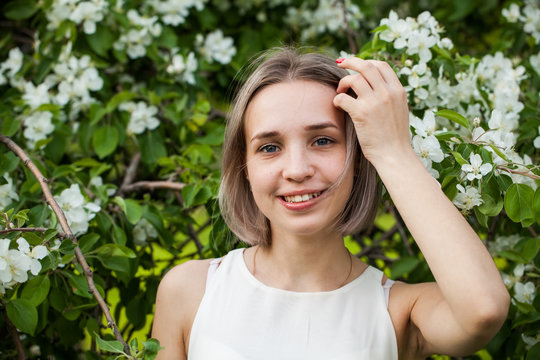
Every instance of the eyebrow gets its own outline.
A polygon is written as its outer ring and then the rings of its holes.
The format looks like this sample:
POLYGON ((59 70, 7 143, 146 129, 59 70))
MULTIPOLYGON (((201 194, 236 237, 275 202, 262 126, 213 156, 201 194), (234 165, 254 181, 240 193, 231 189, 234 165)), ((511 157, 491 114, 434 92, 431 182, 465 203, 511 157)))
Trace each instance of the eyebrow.
MULTIPOLYGON (((327 128, 338 128, 336 125, 330 122, 324 122, 322 123, 314 124, 304 127, 304 130, 309 131, 326 129, 327 128)), ((275 137, 280 135, 280 131, 269 131, 265 132, 261 132, 255 135, 250 139, 250 143, 258 139, 265 139, 275 137)))

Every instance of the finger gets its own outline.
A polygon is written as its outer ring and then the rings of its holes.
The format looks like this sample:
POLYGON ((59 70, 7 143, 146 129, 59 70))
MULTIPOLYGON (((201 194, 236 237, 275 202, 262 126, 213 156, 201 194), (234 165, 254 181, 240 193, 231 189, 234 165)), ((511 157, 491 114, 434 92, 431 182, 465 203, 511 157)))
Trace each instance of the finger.
POLYGON ((346 93, 350 88, 355 92, 357 96, 362 96, 366 94, 371 93, 373 90, 370 85, 364 77, 363 75, 359 74, 350 75, 343 77, 340 81, 336 90, 337 93, 346 93))
POLYGON ((395 72, 392 68, 387 62, 374 60, 368 60, 376 67, 386 83, 391 86, 402 86, 395 72))
POLYGON ((352 111, 355 105, 357 105, 357 100, 355 99, 351 96, 345 93, 340 93, 335 96, 333 100, 334 106, 350 114, 352 111))
POLYGON ((386 83, 378 69, 371 61, 369 61, 354 57, 344 59, 341 63, 338 63, 338 66, 355 71, 362 75, 368 82, 371 87, 375 90, 383 86, 386 86, 386 83))

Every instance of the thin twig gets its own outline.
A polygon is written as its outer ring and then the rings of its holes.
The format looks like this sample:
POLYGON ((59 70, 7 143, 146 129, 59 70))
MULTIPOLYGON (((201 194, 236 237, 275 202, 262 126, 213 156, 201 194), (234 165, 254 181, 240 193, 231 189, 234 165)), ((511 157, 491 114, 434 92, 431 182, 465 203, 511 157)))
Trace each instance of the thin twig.
MULTIPOLYGON (((13 324, 7 315, 6 311, 5 316, 7 327, 9 332, 15 345, 15 347, 17 351, 17 359, 20 360, 26 360, 27 358, 25 353, 24 348, 21 342, 18 330, 17 329, 13 324)), ((6 308, 4 301, 1 301, 2 307, 6 308)))
POLYGON ((404 227, 404 223, 395 207, 390 207, 390 211, 391 211, 396 221, 397 226, 403 242, 406 248, 408 253, 410 256, 414 256, 414 254, 410 245, 408 241, 408 238, 405 232, 404 227))
POLYGON ((524 176, 537 180, 540 180, 540 176, 537 175, 532 173, 529 171, 520 171, 512 169, 509 168, 502 165, 498 165, 497 168, 503 170, 507 172, 524 176))
POLYGON ((103 312, 106 319, 108 327, 112 329, 116 339, 122 343, 125 354, 130 354, 130 350, 119 331, 108 306, 98 291, 93 280, 93 274, 80 248, 79 248, 77 239, 73 234, 70 228, 64 213, 54 198, 46 182, 46 178, 42 175, 40 171, 25 152, 12 140, 8 136, 0 135, 0 142, 4 144, 23 161, 24 165, 33 173, 39 183, 47 202, 57 217, 58 221, 67 237, 71 239, 76 246, 74 250, 75 256, 77 260, 84 270, 84 274, 88 284, 89 292, 94 296, 103 312))
POLYGON ((127 169, 126 170, 124 178, 122 183, 117 193, 120 196, 124 193, 125 187, 132 183, 135 178, 138 167, 140 160, 141 156, 139 151, 133 155, 133 156, 127 169))
POLYGON ((224 112, 223 111, 212 108, 208 116, 207 122, 208 121, 212 120, 215 118, 226 118, 227 116, 228 115, 224 112))
POLYGON ((4 218, 6 223, 5 227, 7 228, 5 229, 10 229, 11 227, 9 219, 6 213, 3 213, 4 218))
POLYGON ((140 181, 125 186, 122 193, 133 192, 143 190, 167 189, 179 191, 186 185, 183 183, 179 183, 168 181, 140 181))
POLYGON ((349 46, 349 48, 352 54, 356 54, 357 53, 356 40, 356 34, 351 27, 348 18, 347 8, 344 0, 339 0, 338 2, 340 3, 343 11, 343 15, 344 19, 343 20, 345 24, 349 46))
MULTIPOLYGON (((191 222, 188 222, 188 232, 196 246, 198 255, 202 260, 203 256, 203 246, 200 240, 197 232, 194 228, 191 222)), ((182 208, 183 206, 183 200, 181 194, 177 191, 175 195, 182 208)), ((185 209, 183 212, 185 213, 185 209)))
MULTIPOLYGON (((37 232, 44 233, 48 230, 51 230, 47 228, 37 227, 29 227, 27 228, 11 228, 0 230, 0 234, 5 234, 15 232, 37 232)), ((63 238, 69 238, 71 237, 61 231, 57 231, 57 233, 54 237, 63 238)))
POLYGON ((394 235, 398 230, 398 229, 397 222, 393 227, 388 230, 379 237, 369 246, 363 249, 355 255, 358 257, 364 256, 368 254, 373 251, 378 244, 394 235))

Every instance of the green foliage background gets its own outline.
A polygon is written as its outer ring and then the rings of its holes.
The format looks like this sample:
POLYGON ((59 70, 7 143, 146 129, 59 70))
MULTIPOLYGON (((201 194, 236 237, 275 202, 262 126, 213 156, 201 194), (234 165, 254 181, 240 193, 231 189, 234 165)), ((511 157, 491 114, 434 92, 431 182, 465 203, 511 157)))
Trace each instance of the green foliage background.
MULTIPOLYGON (((77 234, 79 245, 90 266, 97 288, 106 300, 133 357, 154 358, 158 345, 148 338, 158 282, 167 270, 185 260, 220 256, 239 244, 227 230, 220 216, 216 198, 220 175, 219 162, 228 102, 239 79, 234 76, 259 51, 283 44, 314 46, 338 58, 340 50, 367 58, 384 58, 400 69, 409 56, 379 38, 385 27, 373 31, 392 9, 402 18, 415 17, 427 9, 440 23, 454 44, 454 49, 433 48, 432 71, 441 68, 454 83, 456 74, 473 66, 485 55, 500 52, 525 69, 527 76, 521 83, 520 101, 525 105, 520 115, 515 152, 532 160, 526 167, 506 158, 508 172, 490 174, 472 184, 481 190, 484 204, 465 214, 490 249, 501 272, 521 283, 531 282, 537 291, 540 262, 540 204, 538 154, 532 142, 538 135, 540 75, 528 59, 539 52, 540 46, 520 22, 509 23, 501 14, 511 1, 395 1, 391 0, 333 1, 332 6, 348 10, 348 20, 336 29, 307 30, 313 23, 299 20, 294 24, 286 20, 290 7, 304 12, 317 10, 319 1, 208 0, 189 8, 183 23, 169 25, 150 0, 101 0, 108 5, 94 32, 85 30, 83 23, 65 19, 53 26, 49 14, 58 0, 13 0, 3 3, 0 18, 0 61, 8 61, 10 49, 19 48, 24 55, 21 67, 13 77, 39 86, 71 55, 79 59, 88 55, 87 68, 95 68, 104 84, 90 93, 94 102, 76 108, 75 96, 63 104, 51 100, 34 109, 24 97, 25 87, 15 82, 0 84, 0 131, 24 148, 46 178, 55 196, 77 183, 86 203, 93 202, 100 206, 86 231, 77 234), (135 57, 113 44, 135 27, 127 15, 131 8, 160 25, 162 30, 143 45, 144 55, 135 57), (235 53, 230 62, 208 58, 196 36, 219 30, 234 41, 235 53), (122 106, 132 101, 157 108, 158 126, 138 133, 127 131, 131 115, 122 106), (29 145, 25 130, 32 113, 50 111, 54 128, 45 139, 29 145), (192 52, 198 61, 191 84, 183 75, 166 71, 178 53, 186 60, 192 52), (142 236, 144 241, 135 241, 136 226, 144 219, 152 230, 142 236), (522 182, 513 176, 519 171, 529 174, 529 182, 522 182), (521 276, 514 275, 517 267, 526 269, 521 276), (356 5, 363 16, 350 10, 356 5), (513 239, 510 245, 501 244, 509 237, 513 239), (103 182, 90 182, 99 176, 103 182)), ((23 236, 32 247, 43 243, 50 252, 41 262, 40 273, 7 289, 0 297, 0 358, 17 358, 17 342, 29 358, 73 359, 77 353, 88 359, 114 357, 126 351, 114 337, 89 289, 81 265, 74 261, 74 244, 57 233, 57 219, 45 202, 36 178, 7 147, 0 145, 0 185, 7 186, 10 178, 16 193, 2 210, 1 229, 37 227, 52 229, 46 232, 5 231, 0 236, 11 241, 10 249, 17 249, 16 240, 23 236)), ((365 261, 384 269, 391 278, 414 282, 433 280, 423 258, 391 202, 386 196, 373 229, 346 239, 347 248, 365 261)), ((508 319, 499 334, 485 349, 466 359, 540 359, 540 297, 529 296, 530 302, 516 301, 514 288, 508 286, 514 297, 508 319)), ((437 121, 450 128, 437 136, 446 158, 436 166, 444 192, 454 200, 461 177, 461 166, 467 163, 471 152, 481 153, 484 162, 494 163, 495 153, 488 150, 490 146, 469 140, 474 120, 442 108, 437 121)), ((53 85, 46 91, 53 97, 60 91, 53 85)), ((487 129, 487 118, 480 125, 487 129)), ((538 8, 538 2, 526 2, 538 8)))

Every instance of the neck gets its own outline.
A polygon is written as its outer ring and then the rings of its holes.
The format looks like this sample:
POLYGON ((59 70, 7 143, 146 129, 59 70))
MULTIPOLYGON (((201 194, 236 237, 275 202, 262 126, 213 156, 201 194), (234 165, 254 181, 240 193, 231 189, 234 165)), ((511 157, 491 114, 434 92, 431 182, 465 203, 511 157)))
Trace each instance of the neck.
POLYGON ((273 229, 272 243, 269 247, 254 249, 251 253, 252 262, 250 269, 259 280, 270 286, 287 290, 302 291, 327 291, 339 288, 350 279, 353 260, 343 243, 343 239, 334 233, 327 233, 316 236, 311 235, 304 237, 281 233, 273 229))

